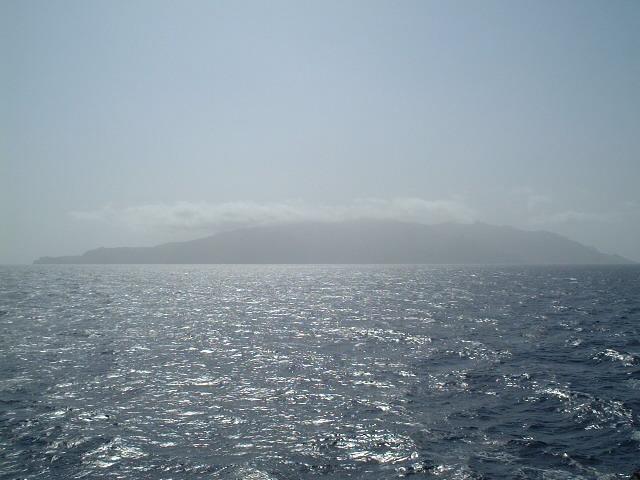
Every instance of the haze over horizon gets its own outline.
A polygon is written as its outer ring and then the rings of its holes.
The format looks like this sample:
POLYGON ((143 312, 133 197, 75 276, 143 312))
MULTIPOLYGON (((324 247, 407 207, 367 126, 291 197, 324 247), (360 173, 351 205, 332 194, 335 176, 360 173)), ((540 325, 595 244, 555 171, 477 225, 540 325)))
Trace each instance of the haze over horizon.
POLYGON ((424 222, 483 222, 558 233, 605 252, 640 261, 640 8, 639 2, 363 2, 178 2, 144 0, 139 2, 7 1, 0 3, 2 72, 0 86, 0 263, 29 263, 39 256, 75 255, 100 246, 144 246, 203 237, 227 228, 299 220, 375 218, 424 222))

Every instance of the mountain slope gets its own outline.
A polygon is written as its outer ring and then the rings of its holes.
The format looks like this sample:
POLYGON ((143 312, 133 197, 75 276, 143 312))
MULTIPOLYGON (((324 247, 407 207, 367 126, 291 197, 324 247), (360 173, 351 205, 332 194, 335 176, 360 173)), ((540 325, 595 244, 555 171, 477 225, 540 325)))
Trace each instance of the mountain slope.
POLYGON ((622 264, 631 262, 616 255, 608 255, 553 233, 541 231, 527 231, 478 223, 472 224, 449 224, 428 225, 391 221, 360 220, 345 222, 307 222, 284 225, 253 227, 226 232, 193 241, 169 243, 152 247, 101 248, 89 251, 80 256, 58 257, 42 257, 33 263, 41 264, 184 263, 383 263, 470 264, 622 264))

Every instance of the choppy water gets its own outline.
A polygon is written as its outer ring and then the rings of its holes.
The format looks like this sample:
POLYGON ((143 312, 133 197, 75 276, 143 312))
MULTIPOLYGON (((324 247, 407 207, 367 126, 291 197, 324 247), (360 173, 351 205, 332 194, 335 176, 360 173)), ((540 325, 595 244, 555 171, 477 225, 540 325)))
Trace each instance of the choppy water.
POLYGON ((285 266, 38 266, 0 268, 0 478, 197 478, 228 479, 391 478, 411 475, 445 479, 482 478, 563 479, 628 478, 640 463, 640 268, 562 268, 285 266))

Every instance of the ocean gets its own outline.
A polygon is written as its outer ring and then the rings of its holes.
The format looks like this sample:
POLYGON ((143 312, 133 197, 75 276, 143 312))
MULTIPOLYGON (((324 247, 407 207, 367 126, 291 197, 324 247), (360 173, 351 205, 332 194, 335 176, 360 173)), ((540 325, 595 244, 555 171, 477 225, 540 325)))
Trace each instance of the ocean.
POLYGON ((71 266, 0 266, 0 479, 341 479, 345 478, 524 479, 628 479, 640 466, 640 267, 352 266, 71 266))

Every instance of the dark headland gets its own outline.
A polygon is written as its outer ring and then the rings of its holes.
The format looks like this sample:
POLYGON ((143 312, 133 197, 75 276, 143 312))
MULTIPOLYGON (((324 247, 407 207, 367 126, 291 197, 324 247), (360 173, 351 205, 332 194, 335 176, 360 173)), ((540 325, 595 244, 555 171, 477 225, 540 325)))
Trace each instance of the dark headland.
POLYGON ((510 227, 489 225, 481 223, 467 224, 448 223, 433 225, 392 221, 362 220, 334 222, 306 222, 246 228, 224 232, 197 240, 168 243, 152 247, 97 248, 78 256, 42 257, 33 263, 40 264, 327 264, 540 264, 628 264, 633 262, 617 255, 609 255, 556 234, 544 231, 525 231, 510 227))

